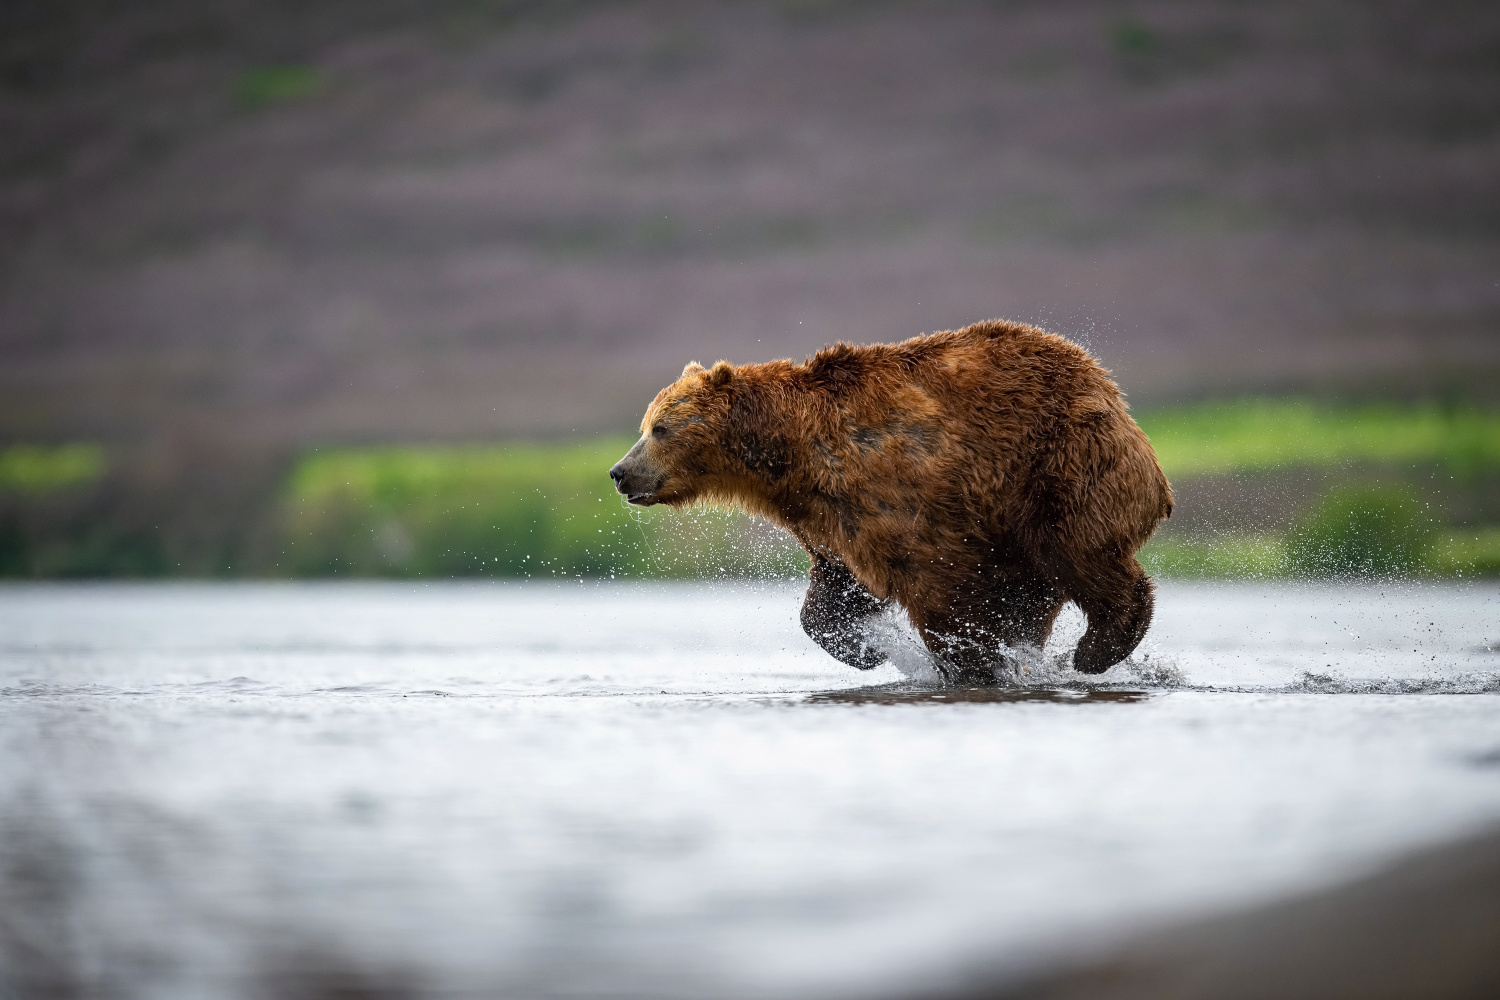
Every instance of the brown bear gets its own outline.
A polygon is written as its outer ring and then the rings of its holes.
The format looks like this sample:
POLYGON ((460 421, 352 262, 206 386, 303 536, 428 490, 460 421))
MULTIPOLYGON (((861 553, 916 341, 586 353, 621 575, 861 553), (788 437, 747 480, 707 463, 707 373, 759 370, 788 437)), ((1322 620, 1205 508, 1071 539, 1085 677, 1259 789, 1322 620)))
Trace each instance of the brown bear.
POLYGON ((886 657, 867 643, 868 623, 893 601, 905 610, 945 677, 954 682, 989 683, 1011 648, 1043 645, 1062 606, 1072 599, 1087 615, 1088 627, 1073 656, 1075 670, 1100 673, 1134 651, 1152 620, 1155 588, 1134 556, 1173 507, 1172 492, 1147 438, 1133 420, 1111 375, 1078 345, 1032 326, 995 320, 886 345, 833 344, 800 364, 787 360, 739 366, 690 364, 646 409, 640 440, 609 473, 632 505, 728 502, 788 530, 811 556, 811 580, 800 618, 807 633, 836 659, 866 670, 886 657))

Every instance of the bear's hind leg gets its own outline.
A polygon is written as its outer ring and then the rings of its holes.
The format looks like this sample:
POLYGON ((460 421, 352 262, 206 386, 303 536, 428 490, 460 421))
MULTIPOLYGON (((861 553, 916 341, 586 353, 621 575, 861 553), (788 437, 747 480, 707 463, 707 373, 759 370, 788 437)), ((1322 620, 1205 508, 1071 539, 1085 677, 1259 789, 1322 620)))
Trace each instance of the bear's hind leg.
POLYGON ((1002 658, 994 637, 982 631, 956 627, 951 622, 943 621, 938 624, 921 629, 923 640, 932 656, 933 664, 947 684, 961 686, 991 686, 997 683, 996 666, 1002 658))
POLYGON ((1073 597, 1087 616, 1088 626, 1074 653, 1074 670, 1088 674, 1101 673, 1127 657, 1135 650, 1150 626, 1154 608, 1154 584, 1134 558, 1130 558, 1127 564, 1088 580, 1073 588, 1073 597))
POLYGON ((801 622, 805 633, 838 661, 863 670, 873 669, 887 659, 886 653, 868 645, 867 630, 870 622, 882 612, 886 605, 867 590, 841 561, 813 554, 810 575, 810 583, 801 612, 801 622))
POLYGON ((1067 598, 1042 576, 1029 571, 1012 570, 1003 574, 1001 581, 986 590, 981 599, 964 602, 927 622, 921 633, 940 671, 949 683, 963 685, 996 685, 1002 670, 1014 673, 1013 652, 1024 646, 1042 649, 1067 598))

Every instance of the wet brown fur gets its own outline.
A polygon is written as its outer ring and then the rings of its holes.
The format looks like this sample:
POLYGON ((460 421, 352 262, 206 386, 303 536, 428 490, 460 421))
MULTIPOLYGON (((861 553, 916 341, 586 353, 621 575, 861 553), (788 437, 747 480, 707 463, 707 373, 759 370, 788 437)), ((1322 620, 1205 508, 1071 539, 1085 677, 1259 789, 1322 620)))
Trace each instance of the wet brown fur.
POLYGON ((868 615, 883 601, 899 602, 952 678, 984 679, 1007 647, 1044 642, 1062 605, 1071 598, 1085 611, 1090 623, 1073 661, 1079 670, 1100 671, 1132 652, 1150 622, 1153 586, 1134 556, 1173 507, 1172 492, 1146 437, 1135 423, 1109 373, 1077 345, 1031 326, 990 320, 889 345, 835 344, 799 364, 786 360, 746 365, 687 366, 679 380, 659 393, 642 420, 643 439, 619 467, 647 484, 635 502, 679 505, 700 501, 732 503, 789 531, 814 558, 814 573, 804 620, 810 634, 830 622, 819 641, 846 663, 873 665, 836 632, 839 621, 868 615))

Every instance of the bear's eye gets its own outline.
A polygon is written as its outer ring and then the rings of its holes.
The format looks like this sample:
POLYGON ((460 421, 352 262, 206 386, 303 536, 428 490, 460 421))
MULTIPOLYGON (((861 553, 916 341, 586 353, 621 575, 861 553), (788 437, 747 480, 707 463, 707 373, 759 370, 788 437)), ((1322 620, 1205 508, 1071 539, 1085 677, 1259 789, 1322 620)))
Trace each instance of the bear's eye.
POLYGON ((665 438, 668 434, 668 428, 663 424, 658 424, 653 426, 650 433, 652 437, 659 440, 665 438))

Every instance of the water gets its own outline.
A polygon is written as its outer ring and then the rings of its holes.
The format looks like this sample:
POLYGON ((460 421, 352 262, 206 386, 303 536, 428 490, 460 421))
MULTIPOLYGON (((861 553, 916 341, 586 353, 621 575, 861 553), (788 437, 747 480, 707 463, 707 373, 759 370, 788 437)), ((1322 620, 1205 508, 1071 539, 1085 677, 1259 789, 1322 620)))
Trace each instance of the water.
MULTIPOLYGON (((1017 687, 968 692, 931 687, 913 646, 871 675, 831 661, 796 631, 799 588, 787 584, 8 586, 0 595, 0 982, 18 995, 203 996, 877 996, 957 981, 977 970, 1012 973, 1186 914, 1229 908, 1354 876, 1407 850, 1500 821, 1500 586, 1163 585, 1155 627, 1140 655, 1095 680, 1061 669, 1054 650, 1029 660, 1017 687)), ((1082 630, 1073 614, 1059 625, 1064 643, 1082 630)))

